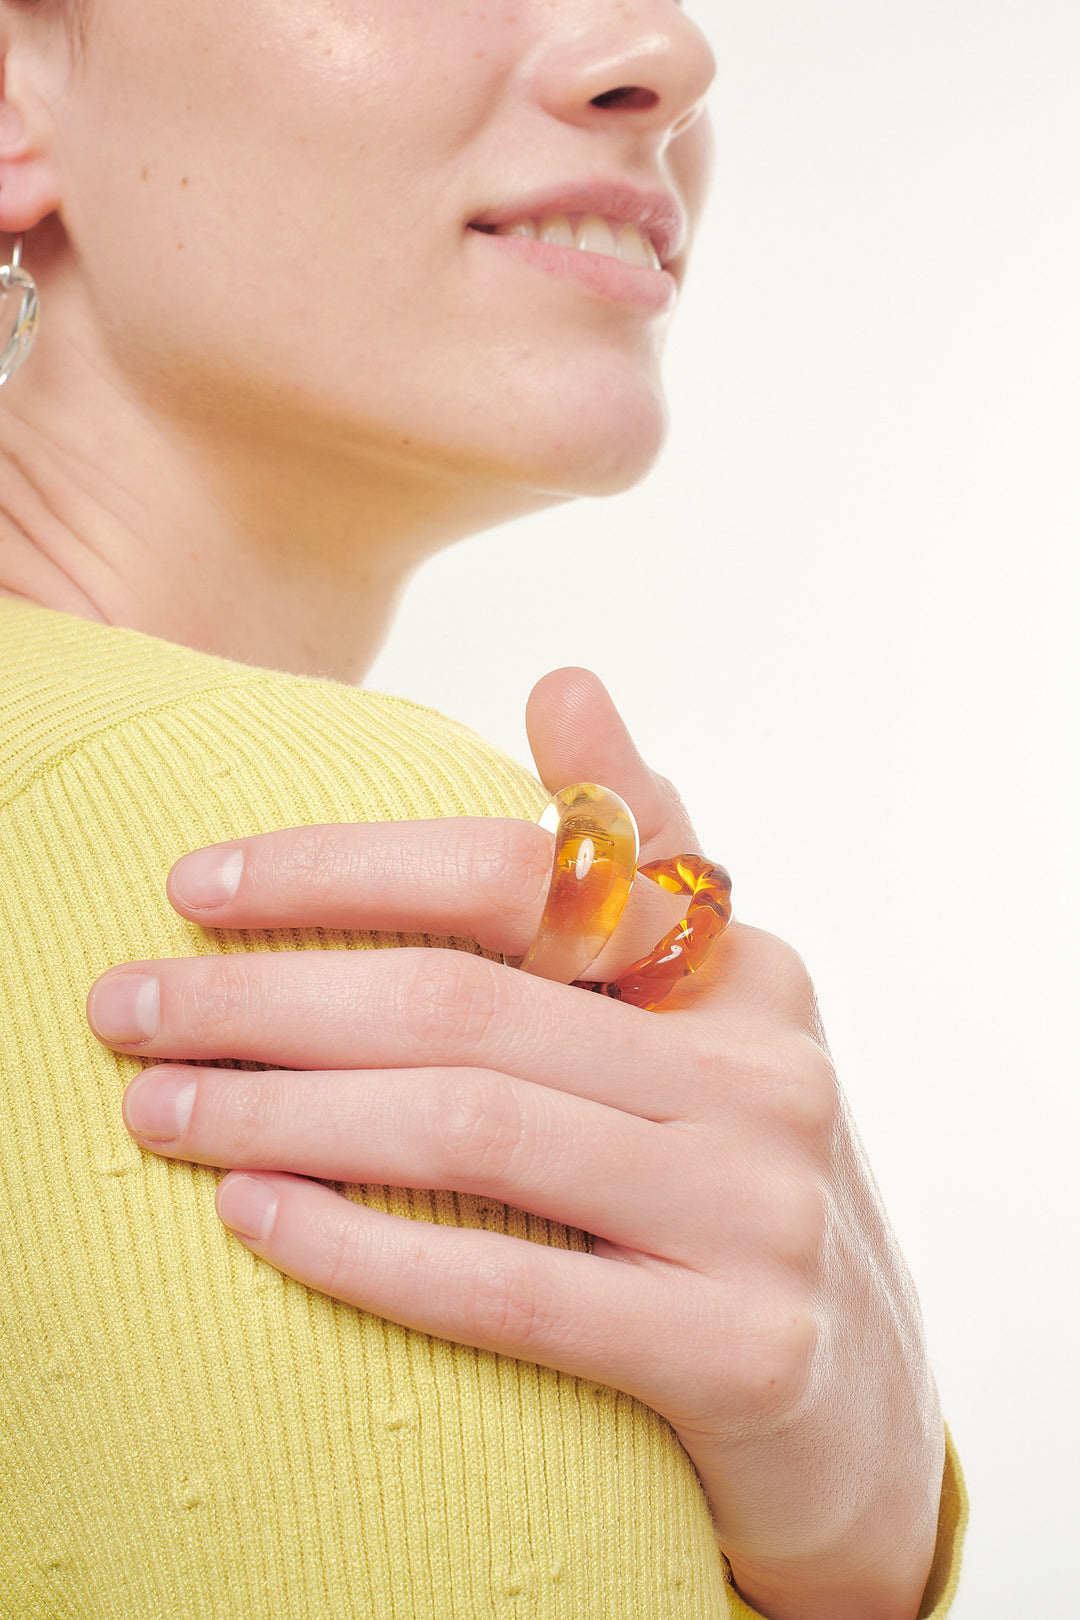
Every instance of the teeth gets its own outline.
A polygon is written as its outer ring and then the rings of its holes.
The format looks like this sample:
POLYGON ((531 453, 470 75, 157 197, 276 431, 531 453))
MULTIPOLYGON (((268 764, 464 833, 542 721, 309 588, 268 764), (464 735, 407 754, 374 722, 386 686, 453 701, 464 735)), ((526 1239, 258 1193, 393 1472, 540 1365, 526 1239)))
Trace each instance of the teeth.
POLYGON ((582 251, 595 253, 614 258, 618 257, 615 232, 605 219, 596 215, 589 215, 582 220, 575 234, 577 248, 582 251))
POLYGON ((566 247, 574 247, 576 244, 573 230, 567 217, 563 215, 548 216, 540 221, 539 238, 543 242, 566 247))
POLYGON ((634 226, 595 215, 584 216, 575 229, 567 215, 552 215, 538 221, 527 219, 495 226, 495 234, 536 240, 618 259, 628 265, 656 270, 662 269, 661 261, 653 243, 634 226))
POLYGON ((655 270, 661 269, 661 261, 651 241, 644 237, 633 225, 624 225, 618 235, 616 246, 618 257, 625 263, 655 270))

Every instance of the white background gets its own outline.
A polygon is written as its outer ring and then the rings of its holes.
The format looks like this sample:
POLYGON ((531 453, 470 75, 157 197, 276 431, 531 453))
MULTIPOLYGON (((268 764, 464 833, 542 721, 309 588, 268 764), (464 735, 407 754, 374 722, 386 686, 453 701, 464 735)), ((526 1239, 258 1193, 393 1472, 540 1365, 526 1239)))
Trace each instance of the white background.
POLYGON ((701 0, 696 11, 719 51, 715 202, 670 350, 673 437, 659 472, 631 496, 579 505, 467 543, 424 570, 370 682, 452 712, 527 760, 521 714, 532 680, 558 664, 586 663, 605 678, 649 759, 683 788, 706 851, 733 869, 737 912, 795 942, 814 972, 838 1063, 922 1293, 933 1357, 974 1503, 957 1620, 1080 1613, 1075 1553, 1078 1508, 1077 1157, 1077 681, 1080 374, 1080 3, 1064 0, 701 0))

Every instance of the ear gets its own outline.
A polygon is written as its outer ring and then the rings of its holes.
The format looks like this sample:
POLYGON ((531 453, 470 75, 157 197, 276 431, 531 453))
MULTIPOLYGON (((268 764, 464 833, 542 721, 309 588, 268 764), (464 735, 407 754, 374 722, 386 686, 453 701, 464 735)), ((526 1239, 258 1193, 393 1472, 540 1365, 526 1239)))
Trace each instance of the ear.
POLYGON ((50 110, 51 95, 60 91, 71 71, 70 51, 65 32, 55 18, 36 8, 29 10, 0 2, 0 231, 15 234, 27 232, 60 206, 59 170, 54 151, 54 125, 50 110))

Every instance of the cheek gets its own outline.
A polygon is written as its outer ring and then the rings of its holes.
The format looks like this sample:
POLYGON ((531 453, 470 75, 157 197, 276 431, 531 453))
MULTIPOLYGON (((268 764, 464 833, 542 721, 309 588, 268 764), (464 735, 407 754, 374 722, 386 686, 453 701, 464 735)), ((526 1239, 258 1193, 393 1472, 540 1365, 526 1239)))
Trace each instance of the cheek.
POLYGON ((116 216, 137 214, 138 237, 173 235, 187 217, 205 229, 204 213, 213 208, 223 237, 236 237, 235 225, 278 231, 278 251, 309 252, 313 236, 386 219, 386 199, 416 189, 418 207, 443 190, 447 166, 489 115, 497 92, 495 52, 472 52, 457 9, 440 0, 421 8, 385 0, 247 0, 221 7, 219 0, 154 0, 103 0, 112 26, 96 40, 78 90, 59 110, 69 167, 70 216, 89 225, 92 212, 104 204, 116 216))
MULTIPOLYGON (((561 291, 474 273, 464 235, 465 221, 506 167, 532 172, 531 133, 504 112, 510 50, 502 21, 475 10, 476 39, 467 37, 467 14, 448 0, 429 0, 422 15, 405 0, 250 0, 226 7, 230 31, 214 25, 210 0, 145 8, 145 0, 125 0, 132 9, 132 31, 113 55, 93 57, 69 134, 73 166, 71 223, 103 345, 137 391, 173 414, 295 426, 298 416, 374 445, 411 439, 473 466, 481 463, 567 493, 623 488, 654 456, 664 425, 653 332, 614 317, 605 326, 561 291), (167 8, 174 38, 150 16, 167 8)), ((679 186, 702 182, 703 134, 691 130, 671 149, 679 186)))
POLYGON ((363 28, 348 28, 324 6, 325 26, 298 30, 296 6, 288 6, 291 32, 280 23, 256 40, 215 41, 214 50, 196 48, 198 29, 167 51, 159 34, 111 61, 102 53, 65 135, 72 154, 67 219, 108 344, 131 365, 141 346, 150 365, 165 359, 167 348, 238 353, 272 329, 287 350, 304 324, 308 341, 332 354, 348 331, 401 320, 420 336, 435 314, 422 294, 439 262, 427 224, 451 217, 448 195, 458 153, 469 146, 489 95, 488 81, 479 75, 438 95, 411 66, 419 38, 428 40, 423 62, 431 78, 431 31, 385 37, 378 51, 363 28))

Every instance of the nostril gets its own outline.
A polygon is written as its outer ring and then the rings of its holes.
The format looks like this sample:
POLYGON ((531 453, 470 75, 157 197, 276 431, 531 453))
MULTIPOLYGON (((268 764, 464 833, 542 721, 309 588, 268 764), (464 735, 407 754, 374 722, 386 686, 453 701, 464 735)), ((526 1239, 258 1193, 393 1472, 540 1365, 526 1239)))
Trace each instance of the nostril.
POLYGON ((657 93, 644 87, 632 86, 623 86, 593 97, 590 104, 601 109, 616 108, 629 111, 651 111, 659 104, 660 98, 657 93))

